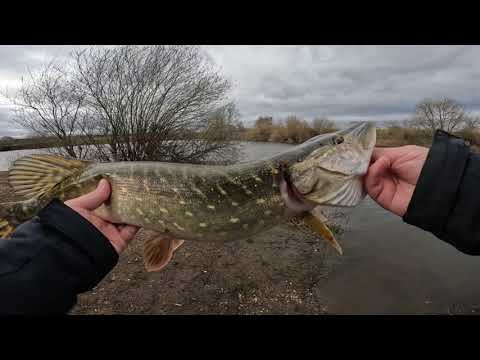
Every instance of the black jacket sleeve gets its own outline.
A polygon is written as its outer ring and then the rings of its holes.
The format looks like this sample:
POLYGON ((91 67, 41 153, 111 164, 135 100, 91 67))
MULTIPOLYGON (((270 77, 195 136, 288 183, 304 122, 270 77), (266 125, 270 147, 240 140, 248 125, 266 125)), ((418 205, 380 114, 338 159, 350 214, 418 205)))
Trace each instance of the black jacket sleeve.
POLYGON ((450 244, 462 252, 472 255, 480 255, 480 154, 472 152, 468 142, 440 130, 435 133, 433 141, 406 213, 403 218, 406 223, 416 226, 434 234, 438 238, 450 244))
POLYGON ((9 239, 0 240, 0 314, 66 314, 76 303, 78 294, 90 290, 100 282, 117 263, 118 255, 108 239, 84 218, 58 200, 54 200, 37 215, 38 216, 18 227, 9 239))

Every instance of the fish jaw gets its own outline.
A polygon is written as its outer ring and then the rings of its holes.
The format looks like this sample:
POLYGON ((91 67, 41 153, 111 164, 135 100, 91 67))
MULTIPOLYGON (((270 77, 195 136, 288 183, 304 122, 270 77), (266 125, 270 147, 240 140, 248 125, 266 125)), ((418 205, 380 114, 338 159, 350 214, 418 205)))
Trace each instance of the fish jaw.
POLYGON ((357 124, 349 128, 331 134, 332 139, 341 139, 341 141, 334 141, 330 144, 323 145, 314 149, 302 160, 290 166, 288 170, 291 178, 291 185, 307 200, 319 205, 349 207, 357 206, 366 195, 363 185, 363 178, 367 172, 372 154, 376 141, 376 130, 373 123, 366 122, 357 124))

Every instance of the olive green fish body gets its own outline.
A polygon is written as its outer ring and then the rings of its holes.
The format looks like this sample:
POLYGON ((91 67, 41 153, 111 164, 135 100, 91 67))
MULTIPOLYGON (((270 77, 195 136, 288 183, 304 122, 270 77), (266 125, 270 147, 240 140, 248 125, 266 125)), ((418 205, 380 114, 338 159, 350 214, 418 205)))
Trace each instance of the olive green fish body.
POLYGON ((272 157, 256 161, 227 166, 210 166, 153 162, 133 162, 91 163, 58 159, 51 156, 32 156, 17 160, 9 173, 9 180, 16 192, 32 199, 23 202, 0 207, 0 218, 21 222, 33 216, 54 197, 66 201, 94 190, 102 178, 107 179, 112 189, 110 200, 96 211, 99 215, 113 222, 132 224, 160 233, 168 233, 174 238, 187 240, 224 241, 246 238, 286 221, 296 214, 312 210, 316 205, 355 206, 364 195, 361 189, 361 178, 366 171, 375 139, 372 125, 358 125, 350 129, 319 136, 272 157))
POLYGON ((289 215, 280 193, 278 177, 280 170, 276 162, 264 161, 255 163, 230 166, 207 166, 144 162, 130 162, 94 164, 86 168, 84 172, 64 183, 53 195, 63 200, 71 199, 93 190, 102 178, 107 179, 111 185, 112 191, 109 202, 97 211, 101 216, 115 222, 135 225, 151 230, 170 233, 175 237, 188 240, 224 241, 245 238, 285 221, 289 215))

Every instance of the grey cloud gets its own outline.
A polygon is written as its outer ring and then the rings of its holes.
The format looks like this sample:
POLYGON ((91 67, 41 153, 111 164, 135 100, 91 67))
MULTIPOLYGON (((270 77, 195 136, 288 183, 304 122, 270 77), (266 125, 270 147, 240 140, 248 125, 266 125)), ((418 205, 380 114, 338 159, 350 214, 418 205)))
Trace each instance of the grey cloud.
MULTIPOLYGON (((357 119, 388 120, 404 118, 413 112, 416 103, 426 98, 448 96, 460 101, 472 112, 480 112, 480 68, 476 61, 480 56, 480 46, 204 46, 204 48, 225 75, 233 81, 232 99, 236 101, 244 121, 252 121, 259 115, 269 115, 279 118, 294 114, 310 119, 319 116, 328 116, 338 120, 353 120, 357 119)), ((0 46, 0 84, 20 77, 28 66, 35 66, 52 56, 63 57, 76 47, 72 46, 0 46)), ((10 122, 0 113, 0 132, 18 132, 10 122)))
POLYGON ((5 136, 14 137, 20 137, 26 135, 26 131, 14 123, 11 118, 11 114, 8 108, 0 107, 0 138, 5 136))
POLYGON ((292 47, 288 46, 240 47, 233 46, 217 47, 205 47, 229 76, 238 80, 235 97, 244 118, 251 121, 258 115, 266 114, 279 117, 294 113, 309 118, 321 115, 342 118, 365 118, 390 119, 409 116, 417 103, 427 97, 451 97, 463 103, 472 112, 480 110, 480 98, 478 88, 480 69, 476 62, 480 54, 480 46, 328 46, 292 47))
POLYGON ((26 72, 28 68, 34 68, 53 58, 60 59, 65 58, 72 50, 82 48, 79 46, 42 46, 38 45, 26 46, 4 45, 0 47, 0 72, 8 72, 16 74, 20 76, 26 72))

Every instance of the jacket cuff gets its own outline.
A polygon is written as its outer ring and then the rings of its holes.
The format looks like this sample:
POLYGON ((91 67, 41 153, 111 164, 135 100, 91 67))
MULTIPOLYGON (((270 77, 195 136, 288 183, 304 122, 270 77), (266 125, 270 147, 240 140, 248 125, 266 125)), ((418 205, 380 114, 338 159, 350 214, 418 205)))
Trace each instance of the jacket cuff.
POLYGON ((38 216, 43 223, 56 229, 62 233, 68 238, 65 240, 70 242, 82 250, 85 255, 88 256, 99 272, 99 279, 101 279, 114 268, 118 261, 119 256, 115 249, 110 242, 98 229, 82 216, 75 211, 58 200, 54 199, 43 209, 39 212, 38 216))
POLYGON ((452 210, 456 203, 457 193, 463 177, 464 172, 469 156, 470 151, 469 144, 462 139, 437 129, 434 139, 421 172, 411 200, 403 219, 407 223, 418 227, 442 237, 445 231, 445 227, 452 210))

